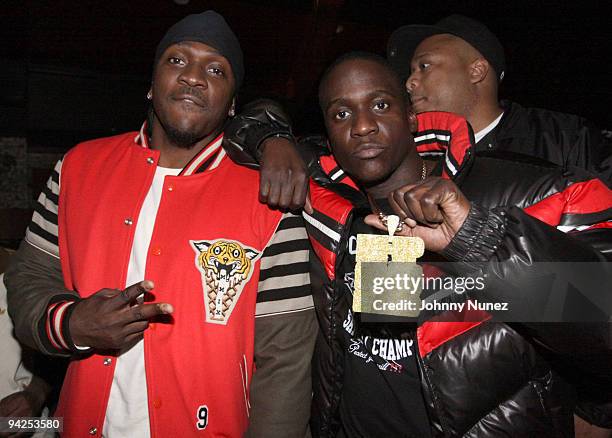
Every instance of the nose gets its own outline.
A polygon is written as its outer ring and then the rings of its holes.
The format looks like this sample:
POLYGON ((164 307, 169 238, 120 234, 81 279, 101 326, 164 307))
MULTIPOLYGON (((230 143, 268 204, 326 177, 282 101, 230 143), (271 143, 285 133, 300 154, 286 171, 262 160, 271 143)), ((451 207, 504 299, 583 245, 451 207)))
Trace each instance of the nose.
POLYGON ((415 73, 412 73, 406 80, 405 85, 406 89, 409 94, 413 93, 416 88, 418 84, 418 81, 415 73))
POLYGON ((360 137, 367 136, 378 131, 378 126, 375 120, 373 115, 368 111, 358 111, 353 119, 353 124, 351 133, 353 137, 360 137))
POLYGON ((204 69, 196 63, 191 63, 184 66, 179 77, 179 81, 191 87, 202 87, 206 88, 207 84, 205 74, 205 69, 204 69))

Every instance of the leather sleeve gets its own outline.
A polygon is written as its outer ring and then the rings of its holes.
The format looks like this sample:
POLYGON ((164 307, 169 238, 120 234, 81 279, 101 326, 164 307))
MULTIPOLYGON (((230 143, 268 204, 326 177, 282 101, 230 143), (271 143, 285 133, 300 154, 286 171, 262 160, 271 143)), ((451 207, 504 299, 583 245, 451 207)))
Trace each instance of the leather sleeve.
MULTIPOLYGON (((612 357, 611 305, 593 306, 594 297, 610 300, 611 266, 600 253, 574 236, 565 234, 529 216, 517 208, 486 210, 474 205, 465 223, 444 253, 448 259, 458 261, 464 274, 470 272, 487 277, 484 300, 491 302, 509 302, 511 306, 518 304, 521 312, 538 311, 538 299, 545 297, 559 304, 561 318, 571 322, 536 322, 528 318, 523 322, 517 319, 511 325, 535 346, 561 375, 576 388, 579 403, 577 412, 580 416, 601 427, 610 427, 612 423, 612 376, 609 371, 612 357), (570 263, 547 263, 548 271, 543 277, 538 270, 538 262, 588 262, 587 278, 574 277, 578 281, 570 287, 559 288, 554 281, 556 276, 563 276, 564 272, 555 272, 555 266, 559 271, 575 269, 570 263), (590 310, 593 322, 584 321, 585 309, 590 310), (530 281, 529 276, 536 277, 538 281, 530 281)), ((610 229, 601 229, 604 234, 610 229)))
POLYGON ((251 411, 249 428, 245 436, 251 438, 276 438, 293 437, 300 438, 310 436, 309 424, 312 396, 311 363, 318 327, 313 308, 303 311, 256 318, 255 327, 255 370, 250 388, 250 397, 251 411))
MULTIPOLYGON (((609 320, 611 307, 600 303, 610 303, 609 285, 612 280, 610 265, 597 250, 581 242, 578 236, 565 234, 524 213, 521 209, 514 207, 487 210, 473 204, 467 220, 442 254, 449 260, 458 262, 456 268, 464 274, 470 272, 486 278, 486 287, 483 291, 483 298, 491 302, 501 301, 509 303, 509 309, 517 311, 511 319, 533 329, 532 336, 555 353, 568 354, 575 357, 596 351, 604 353, 612 351, 609 320), (567 330, 559 330, 558 324, 547 324, 538 320, 538 313, 549 302, 557 303, 559 322, 567 322, 567 330), (559 287, 558 278, 566 278, 567 270, 575 270, 576 275, 572 272, 572 287, 559 287), (584 320, 587 313, 591 320, 584 320)), ((601 233, 609 233, 610 229, 602 229, 601 233)))
POLYGON ((602 135, 602 132, 591 122, 582 119, 583 124, 576 132, 576 138, 569 153, 568 164, 586 169, 595 174, 610 187, 612 186, 612 141, 602 135))
POLYGON ((328 146, 326 137, 318 135, 311 135, 300 138, 298 142, 298 151, 307 166, 312 176, 314 168, 318 168, 319 157, 330 154, 330 150, 328 146))
POLYGON ((291 120, 280 104, 272 100, 266 99, 258 99, 244 106, 241 112, 231 119, 225 127, 224 134, 223 147, 234 162, 253 168, 259 168, 259 147, 265 139, 274 136, 284 137, 295 143, 291 127, 291 120))
POLYGON ((324 136, 314 135, 302 137, 297 141, 292 132, 291 121, 284 109, 277 102, 266 99, 259 99, 244 106, 243 110, 226 125, 223 143, 224 148, 232 160, 238 164, 258 169, 261 156, 259 148, 264 140, 270 137, 277 136, 283 137, 297 145, 297 149, 306 164, 309 168, 318 161, 319 156, 329 154, 329 149, 327 145, 327 140, 324 136))
POLYGON ((45 252, 24 240, 16 253, 12 255, 10 264, 5 274, 5 283, 7 288, 8 308, 14 324, 16 337, 23 343, 36 350, 49 355, 62 356, 71 356, 71 351, 63 349, 54 348, 45 334, 46 314, 49 306, 55 302, 66 301, 75 301, 79 299, 78 294, 65 288, 59 259, 45 252))

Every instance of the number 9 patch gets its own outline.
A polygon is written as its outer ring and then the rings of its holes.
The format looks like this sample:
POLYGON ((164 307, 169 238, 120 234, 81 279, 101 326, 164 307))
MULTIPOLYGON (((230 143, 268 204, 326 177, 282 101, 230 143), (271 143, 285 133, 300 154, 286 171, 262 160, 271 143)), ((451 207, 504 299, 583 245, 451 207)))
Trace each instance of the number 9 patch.
POLYGON ((207 427, 208 423, 208 407, 205 405, 203 405, 198 408, 196 416, 197 422, 196 421, 196 426, 198 430, 203 430, 207 427))

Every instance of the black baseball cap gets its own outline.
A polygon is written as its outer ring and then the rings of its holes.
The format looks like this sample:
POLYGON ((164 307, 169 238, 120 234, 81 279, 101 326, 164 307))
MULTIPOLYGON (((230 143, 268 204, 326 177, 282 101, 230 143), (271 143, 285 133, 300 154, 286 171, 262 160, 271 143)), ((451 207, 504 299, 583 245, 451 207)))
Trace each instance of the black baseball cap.
POLYGON ((392 33, 387 46, 387 58, 395 70, 404 78, 408 76, 410 71, 410 63, 416 48, 426 38, 440 34, 450 34, 462 39, 478 50, 491 65, 495 71, 499 82, 504 78, 506 66, 503 47, 497 37, 483 24, 469 17, 456 14, 444 18, 433 25, 408 25, 400 27, 392 33))

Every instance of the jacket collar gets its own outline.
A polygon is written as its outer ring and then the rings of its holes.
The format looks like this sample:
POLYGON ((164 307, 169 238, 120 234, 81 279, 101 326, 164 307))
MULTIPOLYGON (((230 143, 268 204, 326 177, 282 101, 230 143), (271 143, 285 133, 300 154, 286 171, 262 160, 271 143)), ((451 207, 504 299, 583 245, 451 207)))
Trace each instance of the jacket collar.
POLYGON ((414 139, 417 151, 423 158, 432 157, 442 158, 442 177, 450 179, 457 179, 463 170, 470 164, 475 142, 472 128, 464 118, 448 112, 432 112, 417 114, 418 130, 414 135, 414 139))
MULTIPOLYGON (((226 155, 225 151, 222 147, 222 143, 224 134, 222 132, 195 156, 190 161, 180 172, 178 176, 186 176, 203 172, 207 170, 211 170, 219 166, 219 165, 226 155)), ((146 120, 142 125, 140 130, 134 139, 134 142, 143 148, 150 149, 150 142, 148 134, 149 130, 146 120)))
POLYGON ((494 131, 495 139, 498 141, 502 141, 508 137, 515 138, 525 138, 529 130, 527 118, 526 119, 523 115, 525 111, 521 105, 507 100, 502 100, 500 104, 504 111, 502 118, 494 131))

